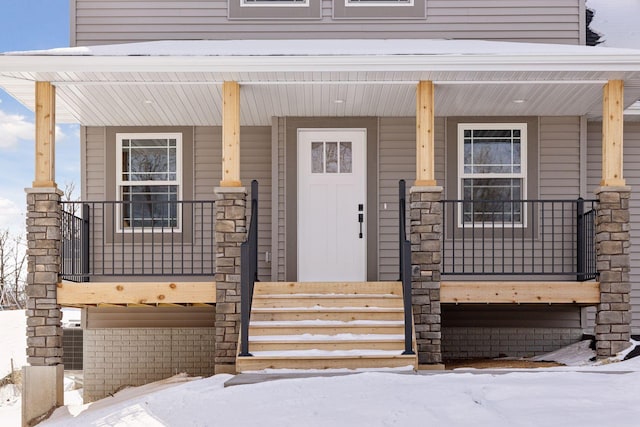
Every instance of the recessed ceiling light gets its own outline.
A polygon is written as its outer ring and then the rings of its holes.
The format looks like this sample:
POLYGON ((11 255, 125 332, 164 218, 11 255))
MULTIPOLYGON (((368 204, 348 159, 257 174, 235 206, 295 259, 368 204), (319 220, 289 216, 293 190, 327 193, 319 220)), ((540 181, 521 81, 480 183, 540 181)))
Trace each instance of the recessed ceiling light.
POLYGON ((154 103, 154 101, 150 100, 144 100, 144 104, 150 105, 154 103))
POLYGON ((333 102, 336 104, 342 104, 346 101, 343 99, 335 99, 333 102))
POLYGON ((514 103, 517 104, 522 104, 526 102, 526 99, 515 99, 511 101, 514 103))

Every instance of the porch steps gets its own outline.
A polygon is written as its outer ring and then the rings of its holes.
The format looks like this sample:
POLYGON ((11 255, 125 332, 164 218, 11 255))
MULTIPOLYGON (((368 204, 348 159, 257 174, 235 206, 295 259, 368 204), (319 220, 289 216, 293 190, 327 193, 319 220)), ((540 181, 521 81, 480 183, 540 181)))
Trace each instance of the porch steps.
POLYGON ((249 336, 249 351, 253 356, 237 357, 236 368, 238 372, 254 371, 268 369, 333 369, 337 368, 358 369, 415 367, 417 363, 416 355, 402 355, 404 348, 404 317, 401 282, 334 282, 326 283, 272 282, 260 282, 255 284, 249 336))

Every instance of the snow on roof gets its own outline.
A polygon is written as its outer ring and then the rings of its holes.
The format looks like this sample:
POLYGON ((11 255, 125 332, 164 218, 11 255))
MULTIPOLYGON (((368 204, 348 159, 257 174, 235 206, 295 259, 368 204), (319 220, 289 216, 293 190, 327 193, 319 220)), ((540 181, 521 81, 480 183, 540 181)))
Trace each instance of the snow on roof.
POLYGON ((554 56, 575 55, 640 55, 640 50, 628 49, 619 49, 574 45, 501 42, 479 40, 405 39, 351 39, 345 40, 320 39, 316 40, 222 40, 162 41, 107 45, 61 48, 3 53, 10 56, 194 56, 329 56, 370 55, 491 55, 499 56, 520 55, 550 55, 554 56))

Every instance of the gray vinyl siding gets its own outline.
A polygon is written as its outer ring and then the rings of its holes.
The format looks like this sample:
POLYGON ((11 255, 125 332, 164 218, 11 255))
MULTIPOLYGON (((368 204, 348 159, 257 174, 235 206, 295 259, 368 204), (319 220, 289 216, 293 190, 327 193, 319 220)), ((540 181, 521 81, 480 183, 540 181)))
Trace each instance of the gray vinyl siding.
POLYGON ((321 19, 309 20, 275 19, 231 20, 227 19, 227 0, 192 0, 188 1, 170 0, 138 1, 124 0, 71 0, 71 45, 78 46, 170 39, 177 40, 228 39, 377 38, 438 38, 477 39, 576 44, 584 43, 584 5, 582 0, 427 0, 426 19, 333 19, 333 0, 322 0, 321 19))
POLYGON ((286 144, 286 124, 284 118, 277 118, 277 131, 278 139, 277 143, 278 163, 277 173, 278 181, 277 196, 278 204, 277 209, 278 221, 278 239, 277 252, 274 252, 274 258, 277 264, 277 281, 284 281, 286 274, 286 189, 285 181, 286 173, 286 152, 285 148, 286 144))
MULTIPOLYGON (((400 179, 405 179, 408 190, 415 180, 416 162, 415 158, 416 144, 416 129, 415 118, 380 118, 379 123, 379 257, 379 280, 396 280, 398 276, 398 184, 400 179)), ((445 130, 444 118, 436 118, 435 143, 436 156, 435 161, 436 179, 439 185, 444 184, 445 160, 444 134, 445 130)))
POLYGON ((83 187, 83 200, 91 201, 98 200, 104 200, 106 196, 105 191, 105 147, 104 143, 105 135, 105 129, 101 127, 83 127, 84 134, 83 161, 86 165, 84 170, 85 176, 85 181, 83 187))
MULTIPOLYGON (((623 174, 627 185, 632 188, 630 203, 630 237, 631 241, 630 254, 630 267, 632 327, 632 334, 640 334, 640 194, 633 189, 640 188, 640 123, 626 121, 624 125, 624 170, 623 174)), ((587 172, 588 194, 593 195, 601 180, 602 163, 602 122, 588 122, 587 172)), ((591 331, 595 321, 595 309, 589 309, 588 314, 588 326, 591 331)))
MULTIPOLYGON (((251 179, 256 179, 260 182, 259 201, 259 275, 262 280, 270 279, 271 272, 270 264, 265 261, 265 252, 271 251, 271 127, 241 127, 241 179, 249 192, 251 179)), ((193 132, 193 159, 191 159, 193 180, 189 179, 184 182, 193 182, 193 189, 183 192, 193 194, 193 200, 215 200, 214 188, 219 185, 221 177, 222 150, 221 145, 221 127, 194 127, 193 132)), ((106 170, 107 159, 106 146, 106 127, 83 127, 83 162, 86 166, 82 191, 86 201, 114 200, 107 188, 114 184, 106 182, 113 173, 106 170)), ((94 266, 99 273, 103 264, 109 268, 114 265, 117 272, 121 264, 123 247, 125 252, 125 259, 131 250, 131 245, 118 243, 114 245, 108 237, 102 242, 102 215, 98 212, 94 227, 93 244, 102 253, 92 257, 94 266)), ((213 224, 206 224, 205 234, 213 236, 212 228, 213 224)), ((202 261, 207 268, 211 265, 209 256, 202 261)), ((210 250, 215 252, 213 241, 210 250)), ((96 280, 111 280, 97 277, 96 280)), ((143 277, 137 280, 150 280, 143 277)), ((171 259, 167 253, 165 259, 171 259)), ((144 133, 144 127, 139 131, 144 133)))
POLYGON ((560 117, 540 117, 539 123, 539 199, 577 199, 580 195, 580 117, 572 117, 562 116, 560 117))

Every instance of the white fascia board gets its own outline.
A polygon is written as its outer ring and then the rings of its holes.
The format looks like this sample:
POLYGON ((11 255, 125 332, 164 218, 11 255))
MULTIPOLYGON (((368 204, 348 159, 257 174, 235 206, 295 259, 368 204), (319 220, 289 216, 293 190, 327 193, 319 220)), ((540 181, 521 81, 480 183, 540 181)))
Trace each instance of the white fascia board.
MULTIPOLYGON (((134 57, 76 56, 16 56, 4 55, 0 56, 0 72, 14 73, 99 72, 105 73, 134 72, 203 72, 207 73, 236 72, 249 73, 253 72, 368 71, 390 71, 405 72, 428 71, 517 71, 615 72, 640 72, 640 55, 613 55, 609 54, 595 55, 581 55, 574 55, 415 55, 353 56, 266 56, 262 57, 250 56, 246 57, 234 56, 138 56, 134 57)), ((613 76, 610 78, 624 78, 622 74, 618 77, 613 76)))

